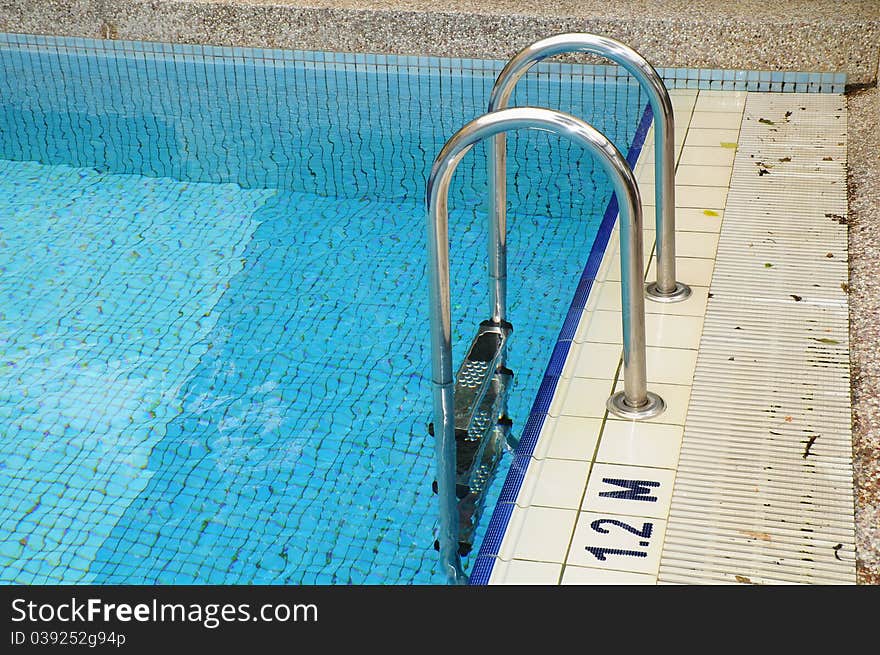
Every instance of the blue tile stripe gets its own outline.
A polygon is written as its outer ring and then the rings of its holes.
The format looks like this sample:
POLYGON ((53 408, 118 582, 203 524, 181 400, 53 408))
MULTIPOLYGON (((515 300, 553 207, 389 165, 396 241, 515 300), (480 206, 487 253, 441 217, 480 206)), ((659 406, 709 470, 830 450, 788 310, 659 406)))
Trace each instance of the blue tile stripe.
MULTIPOLYGON (((503 485, 495 508, 469 578, 469 585, 487 585, 489 580, 520 489, 533 455, 536 444, 572 342, 573 335, 582 312, 585 307, 597 272, 611 235, 618 212, 617 198, 613 194, 605 212, 586 264, 546 370, 519 442, 514 452, 514 459, 503 485)), ((635 167, 653 118, 651 108, 647 105, 626 158, 629 167, 635 167)))
MULTIPOLYGON (((134 56, 212 57, 269 60, 307 65, 334 66, 342 68, 356 67, 360 70, 387 67, 420 69, 451 66, 465 70, 500 72, 505 62, 498 60, 331 52, 260 48, 181 44, 50 36, 14 33, 0 33, 0 48, 7 46, 61 49, 75 51, 86 49, 92 52, 96 49, 112 52, 117 56, 127 54, 134 56)), ((669 90, 679 88, 758 91, 825 93, 844 93, 847 77, 845 72, 794 72, 660 67, 656 69, 669 90)), ((533 71, 540 73, 562 73, 590 78, 628 77, 629 73, 616 65, 588 65, 544 61, 534 66, 533 71)))

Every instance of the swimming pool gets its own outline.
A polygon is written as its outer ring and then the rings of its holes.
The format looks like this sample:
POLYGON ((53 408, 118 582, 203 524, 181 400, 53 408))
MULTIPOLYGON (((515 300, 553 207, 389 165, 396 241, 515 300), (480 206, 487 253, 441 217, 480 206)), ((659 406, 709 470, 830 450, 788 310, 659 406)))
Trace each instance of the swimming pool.
MULTIPOLYGON (((0 581, 26 583, 422 584, 443 582, 433 545, 436 516, 433 446, 426 428, 431 412, 425 270, 424 184, 431 161, 453 131, 483 111, 500 62, 181 46, 2 35, 0 50, 0 581)), ((509 408, 516 434, 525 423, 612 192, 600 171, 576 146, 530 131, 509 138, 511 368, 517 373, 509 408)), ((635 83, 603 68, 543 63, 520 84, 514 102, 552 106, 585 118, 627 152, 647 102, 635 83)), ((485 311, 485 154, 479 147, 463 163, 452 187, 450 220, 455 358, 459 361, 485 311)))

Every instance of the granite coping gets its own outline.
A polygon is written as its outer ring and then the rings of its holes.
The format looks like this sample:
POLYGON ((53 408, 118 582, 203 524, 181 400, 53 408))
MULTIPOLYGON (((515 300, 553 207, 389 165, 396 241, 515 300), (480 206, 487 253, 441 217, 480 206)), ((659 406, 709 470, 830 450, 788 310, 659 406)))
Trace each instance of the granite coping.
POLYGON ((859 584, 880 585, 880 350, 877 345, 880 341, 880 129, 877 124, 880 113, 880 88, 854 90, 848 96, 848 161, 850 344, 853 423, 853 452, 856 534, 857 572, 859 584))
POLYGON ((643 0, 489 0, 479 3, 468 0, 65 0, 0 0, 0 31, 53 35, 235 46, 506 59, 522 47, 547 35, 568 31, 584 31, 612 36, 635 48, 657 67, 668 67, 815 72, 846 72, 850 84, 876 84, 880 56, 880 4, 874 0, 847 0, 831 3, 801 0, 727 2, 718 0, 660 0, 648 3, 643 0))

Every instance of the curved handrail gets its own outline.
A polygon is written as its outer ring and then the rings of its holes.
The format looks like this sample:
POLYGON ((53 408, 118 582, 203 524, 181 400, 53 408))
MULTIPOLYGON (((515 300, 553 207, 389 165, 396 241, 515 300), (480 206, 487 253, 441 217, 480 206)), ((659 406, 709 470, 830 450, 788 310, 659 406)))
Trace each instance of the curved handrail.
MULTIPOLYGON (((647 294, 650 299, 667 302, 682 300, 690 296, 690 288, 676 280, 675 263, 675 194, 674 180, 675 158, 673 109, 669 95, 660 77, 650 63, 629 47, 611 38, 585 33, 565 33, 542 39, 524 48, 509 61, 498 76, 491 92, 488 112, 506 109, 518 80, 535 64, 554 55, 573 52, 597 54, 616 62, 633 75, 647 92, 655 119, 655 186, 657 250, 657 281, 647 286, 647 294)), ((489 203, 489 274, 492 279, 491 306, 493 320, 504 320, 506 309, 506 138, 503 133, 495 136, 493 146, 488 149, 490 194, 489 203)))
POLYGON ((571 115, 544 108, 523 107, 502 110, 483 115, 466 124, 448 140, 433 163, 426 188, 430 325, 432 360, 433 406, 436 445, 438 494, 440 501, 440 524, 438 537, 441 560, 450 583, 466 582, 457 549, 458 541, 457 500, 455 495, 456 447, 454 424, 454 384, 451 339, 451 310, 449 268, 448 193, 452 176, 460 161, 475 143, 507 130, 527 128, 542 129, 573 140, 598 157, 612 184, 620 204, 620 214, 624 390, 608 400, 609 409, 630 418, 641 418, 658 414, 666 407, 661 398, 647 390, 646 378, 643 247, 642 242, 642 208, 636 181, 624 157, 605 136, 585 122, 571 115))

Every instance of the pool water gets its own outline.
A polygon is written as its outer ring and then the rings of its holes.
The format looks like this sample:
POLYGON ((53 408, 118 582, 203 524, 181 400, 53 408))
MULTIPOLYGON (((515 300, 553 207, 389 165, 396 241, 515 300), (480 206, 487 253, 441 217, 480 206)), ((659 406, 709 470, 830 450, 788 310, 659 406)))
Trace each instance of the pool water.
MULTIPOLYGON (((447 137, 482 111, 499 65, 445 59, 414 67, 411 59, 319 60, 312 54, 6 36, 0 46, 0 580, 7 583, 431 584, 444 582, 433 546, 437 515, 433 443, 426 430, 431 410, 423 193, 429 165, 447 137)), ((515 432, 526 420, 611 191, 598 169, 580 150, 545 134, 533 133, 510 138, 510 315, 515 328, 509 359, 517 377, 509 405, 515 432)), ((459 361, 487 306, 485 247, 485 153, 478 147, 461 166, 453 187, 450 219, 455 357, 459 361)), ((588 119, 627 152, 646 101, 627 78, 572 76, 559 64, 524 79, 517 103, 556 106, 588 119)))

